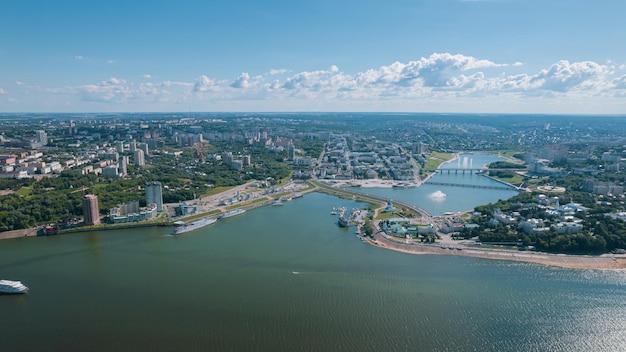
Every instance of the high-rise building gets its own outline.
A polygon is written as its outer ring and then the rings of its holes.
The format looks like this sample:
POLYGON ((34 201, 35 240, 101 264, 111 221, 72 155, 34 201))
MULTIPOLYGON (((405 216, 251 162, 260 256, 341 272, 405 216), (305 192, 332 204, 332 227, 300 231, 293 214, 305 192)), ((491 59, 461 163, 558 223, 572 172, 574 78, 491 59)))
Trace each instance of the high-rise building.
POLYGON ((136 149, 134 153, 134 162, 135 166, 140 167, 146 166, 145 165, 144 151, 140 149, 136 149))
POLYGON ((133 153, 136 151, 136 140, 135 142, 134 140, 129 143, 130 147, 130 152, 133 153))
POLYGON ((43 146, 47 145, 48 141, 46 132, 42 130, 37 130, 36 132, 35 130, 37 144, 38 143, 43 146))
POLYGON ((162 212, 163 208, 163 204, 162 189, 161 183, 157 181, 153 181, 146 184, 146 200, 147 204, 157 204, 157 212, 162 212))
POLYGON ((99 209, 98 202, 98 196, 91 194, 86 194, 83 198, 83 206, 82 204, 85 225, 96 225, 100 223, 99 209))
POLYGON ((288 148, 289 154, 289 159, 293 161, 294 159, 295 161, 296 154, 296 150, 295 146, 289 146, 289 150, 288 148))
POLYGON ((125 149, 124 148, 124 142, 122 141, 117 141, 116 144, 116 149, 118 153, 124 153, 125 149))
POLYGON ((149 145, 146 143, 142 143, 141 146, 141 148, 146 156, 150 155, 149 152, 149 145))
POLYGON ((119 175, 121 176, 125 176, 127 175, 127 171, 128 157, 126 156, 120 156, 120 158, 118 160, 118 165, 119 175))

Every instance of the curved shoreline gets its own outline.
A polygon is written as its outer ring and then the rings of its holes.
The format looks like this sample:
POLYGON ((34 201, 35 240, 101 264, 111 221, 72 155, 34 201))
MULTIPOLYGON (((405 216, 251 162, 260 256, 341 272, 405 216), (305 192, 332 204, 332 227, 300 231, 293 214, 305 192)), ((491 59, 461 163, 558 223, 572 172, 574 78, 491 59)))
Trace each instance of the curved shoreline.
POLYGON ((564 268, 583 269, 621 270, 626 269, 626 255, 621 255, 605 254, 598 256, 559 254, 555 254, 540 252, 532 252, 491 249, 476 249, 472 247, 459 247, 461 250, 455 248, 449 249, 447 248, 443 249, 437 244, 400 243, 389 239, 384 235, 379 232, 373 235, 374 239, 368 239, 367 242, 372 245, 379 247, 409 254, 420 255, 426 254, 435 255, 442 255, 463 256, 496 260, 504 260, 537 264, 564 268))
MULTIPOLYGON (((456 248, 440 248, 441 244, 421 244, 397 238, 390 238, 379 230, 372 238, 365 237, 369 244, 382 248, 410 254, 418 254, 465 256, 479 258, 497 260, 505 260, 538 264, 556 267, 578 269, 590 269, 621 270, 626 269, 626 255, 605 254, 597 256, 561 254, 553 254, 541 252, 532 252, 476 248, 459 245, 460 250, 456 248)), ((36 236, 36 229, 15 230, 13 235, 6 232, 0 234, 0 238, 15 238, 36 236)), ((164 226, 164 224, 134 224, 130 226, 90 229, 94 231, 103 231, 128 227, 139 227, 164 226)), ((86 228, 78 229, 66 232, 89 232, 86 228)), ((321 190, 314 188, 309 188, 301 193, 305 193, 321 190)), ((251 208, 266 205, 266 201, 259 204, 254 204, 251 208)), ((355 194, 361 193, 351 192, 344 189, 342 191, 355 194)))

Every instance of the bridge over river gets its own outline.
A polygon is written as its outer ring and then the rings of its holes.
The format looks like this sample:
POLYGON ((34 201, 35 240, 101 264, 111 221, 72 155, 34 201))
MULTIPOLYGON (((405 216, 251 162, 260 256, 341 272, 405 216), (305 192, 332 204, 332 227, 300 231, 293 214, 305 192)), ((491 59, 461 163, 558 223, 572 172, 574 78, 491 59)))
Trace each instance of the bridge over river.
POLYGON ((515 172, 522 171, 528 171, 528 168, 488 168, 490 169, 484 168, 439 168, 437 169, 422 169, 422 171, 431 173, 452 174, 464 174, 469 173, 467 174, 478 173, 486 173, 490 171, 511 171, 515 172))
POLYGON ((458 187, 477 188, 484 189, 503 190, 507 190, 509 191, 514 190, 519 191, 518 187, 504 185, 500 186, 493 185, 493 186, 489 185, 485 185, 463 184, 456 183, 438 182, 428 181, 424 184, 434 185, 447 186, 458 187))

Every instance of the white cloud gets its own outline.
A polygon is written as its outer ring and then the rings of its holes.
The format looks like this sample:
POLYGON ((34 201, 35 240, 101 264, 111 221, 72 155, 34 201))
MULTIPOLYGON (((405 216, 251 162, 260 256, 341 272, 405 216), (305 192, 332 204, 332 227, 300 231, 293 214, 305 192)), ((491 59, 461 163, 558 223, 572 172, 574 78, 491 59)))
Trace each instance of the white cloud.
POLYGON ((169 81, 164 81, 159 84, 163 87, 177 86, 186 87, 193 87, 194 85, 193 83, 176 81, 171 81, 167 80, 169 81))
POLYGON ((566 60, 562 60, 543 70, 532 79, 541 82, 541 88, 547 90, 562 92, 574 89, 589 89, 600 88, 607 83, 606 78, 611 72, 607 66, 598 64, 594 62, 588 61, 570 63, 566 60))
POLYGON ((25 83, 20 81, 16 81, 15 84, 19 86, 23 86, 27 85, 25 83))
POLYGON ((0 88, 0 95, 8 94, 8 92, 2 88, 0 88))
POLYGON ((98 84, 95 84, 79 86, 77 90, 83 99, 89 101, 102 101, 106 102, 119 101, 125 101, 133 97, 134 93, 128 86, 126 80, 112 77, 98 84))
POLYGON ((332 65, 328 70, 308 71, 299 73, 288 78, 282 86, 282 88, 289 90, 306 90, 317 91, 337 89, 348 88, 354 83, 351 77, 340 72, 338 66, 332 65))
MULTIPOLYGON (((156 104, 184 104, 186 108, 195 106, 208 108, 246 106, 262 106, 272 110, 297 109, 344 110, 348 109, 397 110, 404 106, 406 110, 426 109, 430 106, 456 110, 460 106, 474 105, 477 109, 487 106, 501 106, 503 111, 528 104, 533 110, 537 101, 548 102, 553 106, 574 106, 566 102, 596 101, 600 96, 604 99, 616 99, 612 106, 624 106, 616 100, 626 96, 626 74, 616 74, 616 64, 600 64, 590 61, 572 62, 562 60, 534 72, 520 72, 523 63, 504 64, 461 54, 436 53, 413 61, 397 62, 348 75, 334 65, 322 70, 305 71, 292 74, 281 79, 272 76, 287 73, 285 69, 274 69, 258 77, 246 72, 228 80, 220 80, 202 75, 192 82, 170 81, 153 82, 153 75, 145 74, 135 82, 113 77, 98 83, 73 87, 47 88, 27 85, 17 80, 16 85, 24 86, 32 92, 76 96, 87 102, 113 103, 117 106, 145 106, 162 107, 156 104)), ((24 90, 16 88, 12 95, 24 90)), ((596 102, 594 106, 603 106, 596 102)))
POLYGON ((107 60, 107 64, 113 64, 114 62, 114 60, 107 60))
POLYGON ((196 81, 194 85, 193 92, 200 92, 215 91, 219 88, 218 87, 217 83, 213 80, 209 78, 205 75, 201 75, 196 81))
POLYGON ((481 68, 502 67, 506 64, 497 64, 488 60, 482 60, 469 56, 458 54, 454 55, 449 53, 434 53, 430 57, 404 63, 396 62, 388 66, 383 66, 378 69, 372 69, 357 75, 357 80, 360 84, 371 85, 381 84, 385 85, 390 83, 405 87, 420 86, 445 88, 451 84, 450 79, 456 75, 463 71, 476 70, 481 68))
POLYGON ((234 88, 253 88, 257 86, 262 80, 262 76, 258 76, 251 78, 250 75, 244 71, 230 86, 234 88))
POLYGON ((285 69, 272 69, 269 71, 269 75, 276 75, 283 74, 289 72, 289 70, 285 69))
POLYGON ((616 89, 626 89, 626 75, 623 75, 619 77, 614 79, 612 82, 612 83, 616 89))
POLYGON ((76 60, 80 60, 78 61, 85 59, 85 57, 80 55, 78 55, 74 56, 75 61, 76 60))

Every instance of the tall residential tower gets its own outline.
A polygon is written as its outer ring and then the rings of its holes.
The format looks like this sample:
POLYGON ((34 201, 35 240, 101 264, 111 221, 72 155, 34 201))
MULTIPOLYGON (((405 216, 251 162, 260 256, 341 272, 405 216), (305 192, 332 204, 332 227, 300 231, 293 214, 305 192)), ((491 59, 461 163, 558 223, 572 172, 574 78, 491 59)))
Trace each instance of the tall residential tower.
POLYGON ((86 194, 83 198, 83 206, 82 204, 85 225, 96 225, 100 223, 100 219, 98 201, 98 197, 93 194, 86 194))
POLYGON ((147 204, 156 204, 158 213, 163 211, 163 205, 162 188, 161 183, 157 181, 153 181, 146 184, 146 200, 147 204))

